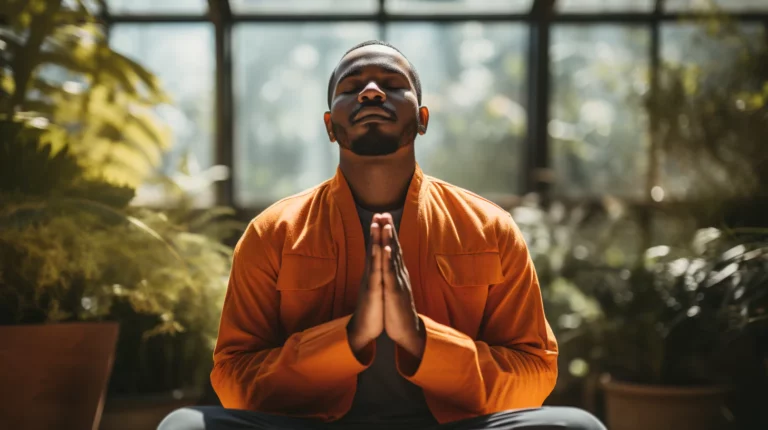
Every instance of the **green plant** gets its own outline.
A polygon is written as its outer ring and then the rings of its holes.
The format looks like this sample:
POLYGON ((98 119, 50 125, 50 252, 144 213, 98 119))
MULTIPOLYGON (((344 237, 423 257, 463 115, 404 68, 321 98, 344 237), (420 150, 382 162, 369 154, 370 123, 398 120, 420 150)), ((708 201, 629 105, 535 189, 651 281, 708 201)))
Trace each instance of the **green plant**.
POLYGON ((180 328, 174 307, 186 297, 185 291, 190 288, 221 289, 222 280, 227 274, 228 249, 218 243, 218 238, 194 233, 201 219, 210 219, 210 213, 189 217, 186 223, 170 219, 165 214, 128 206, 133 194, 132 189, 86 178, 85 171, 65 147, 57 152, 52 151, 50 144, 39 144, 46 132, 29 128, 19 123, 0 122, 0 169, 4 172, 0 176, 0 221, 3 264, 0 268, 5 310, 2 314, 5 323, 16 323, 100 318, 108 316, 111 302, 121 299, 130 302, 134 310, 159 316, 163 323, 155 332, 180 328), (208 265, 200 264, 201 247, 210 251, 203 257, 213 259, 208 265), (196 266, 215 270, 200 273, 196 266))
MULTIPOLYGON (((525 237, 541 283, 545 310, 560 344, 560 375, 556 392, 578 399, 586 392, 586 402, 591 402, 590 388, 599 377, 606 373, 619 380, 666 385, 728 383, 740 386, 755 384, 763 391, 768 372, 764 365, 768 352, 759 346, 768 336, 768 237, 767 233, 749 235, 710 229, 691 231, 692 240, 674 240, 686 235, 679 225, 653 230, 654 236, 646 239, 639 211, 611 198, 589 203, 570 204, 554 201, 544 210, 538 203, 536 196, 526 196, 520 205, 511 211, 525 237), (638 253, 648 242, 658 244, 638 253)), ((655 224, 664 225, 671 214, 652 213, 655 224)))
POLYGON ((199 386, 205 381, 229 271, 231 249, 221 241, 242 228, 242 224, 223 219, 232 212, 224 207, 194 212, 181 204, 162 212, 128 205, 134 190, 90 177, 65 145, 56 152, 45 141, 47 132, 20 123, 0 122, 0 219, 0 324, 16 324, 71 321, 116 320, 123 323, 112 387, 117 391, 132 392, 173 388, 187 384, 199 386), (162 378, 154 378, 151 361, 159 361, 167 371, 162 378), (160 353, 166 360, 158 360, 160 353))
POLYGON ((198 389, 207 379, 218 320, 229 270, 231 249, 221 243, 244 226, 226 218, 233 212, 228 208, 194 209, 189 194, 170 178, 160 178, 172 192, 165 208, 154 210, 130 206, 137 187, 156 173, 158 163, 169 142, 168 128, 157 119, 152 108, 169 100, 155 77, 142 66, 110 49, 102 23, 87 9, 85 1, 38 0, 8 0, 0 6, 5 25, 0 33, 0 233, 0 324, 70 321, 115 320, 122 322, 110 391, 122 393, 155 392, 191 386, 198 389))
POLYGON ((89 11, 83 1, 68 2, 60 0, 6 0, 0 7, 0 14, 7 25, 0 31, 0 96, 0 111, 7 120, 22 115, 49 129, 51 141, 66 140, 70 151, 76 156, 88 174, 135 187, 152 174, 169 142, 169 131, 152 112, 151 107, 169 101, 156 78, 140 65, 110 49, 102 24, 89 11))
MULTIPOLYGON (((766 235, 724 234, 718 230, 710 228, 697 231, 689 247, 654 246, 646 251, 643 266, 634 269, 624 282, 615 282, 613 290, 599 290, 596 295, 606 318, 594 327, 601 349, 595 361, 600 371, 609 373, 617 379, 635 382, 672 385, 727 384, 735 382, 732 366, 726 365, 734 343, 746 340, 752 342, 765 335, 768 306, 768 240, 766 235), (626 296, 625 300, 616 300, 618 292, 626 296)), ((739 357, 742 366, 748 365, 747 359, 760 360, 756 357, 739 357)))
POLYGON ((510 211, 525 238, 539 278, 545 310, 560 347, 558 383, 554 391, 563 396, 572 396, 574 400, 565 400, 569 402, 579 401, 581 397, 580 391, 586 377, 590 375, 591 354, 597 348, 590 329, 605 317, 600 306, 592 295, 592 287, 587 283, 582 283, 582 269, 588 265, 622 268, 626 263, 626 259, 631 258, 633 231, 620 203, 610 198, 595 204, 584 203, 568 205, 560 201, 552 202, 546 209, 541 206, 537 195, 532 194, 524 197, 518 206, 510 211))

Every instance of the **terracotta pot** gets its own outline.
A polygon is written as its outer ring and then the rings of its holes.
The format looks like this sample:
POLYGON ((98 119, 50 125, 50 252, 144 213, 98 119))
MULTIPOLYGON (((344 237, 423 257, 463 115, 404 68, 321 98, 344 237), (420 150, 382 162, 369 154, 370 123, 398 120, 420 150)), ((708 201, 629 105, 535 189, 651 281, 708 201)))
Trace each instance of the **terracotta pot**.
POLYGON ((87 429, 94 430, 98 428, 106 390, 112 366, 119 327, 118 323, 68 323, 56 324, 12 326, 0 326, 0 409, 0 420, 3 424, 3 428, 32 430, 43 429, 87 429))
POLYGON ((730 390, 728 387, 716 386, 683 387, 636 384, 621 382, 613 380, 602 383, 605 395, 607 427, 611 430, 720 430, 726 427, 726 420, 723 413, 726 397, 730 390))

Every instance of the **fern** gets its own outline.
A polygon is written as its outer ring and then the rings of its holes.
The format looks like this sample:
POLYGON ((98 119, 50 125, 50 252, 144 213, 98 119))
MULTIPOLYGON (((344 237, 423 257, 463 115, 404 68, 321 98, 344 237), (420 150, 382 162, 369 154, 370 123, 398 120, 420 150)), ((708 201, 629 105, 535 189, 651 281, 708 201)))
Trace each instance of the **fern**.
POLYGON ((151 110, 156 104, 169 102, 169 98, 161 89, 156 77, 137 63, 111 50, 101 25, 81 3, 69 8, 59 0, 7 1, 0 8, 0 13, 8 22, 8 27, 0 32, 0 40, 4 42, 0 57, 4 66, 0 68, 0 109, 9 117, 17 112, 29 112, 46 119, 67 133, 71 152, 89 174, 106 178, 115 183, 136 187, 153 174, 170 142, 169 130, 151 110), (73 91, 66 86, 75 83, 82 91, 73 91), (50 78, 52 68, 56 70, 57 79, 50 78))

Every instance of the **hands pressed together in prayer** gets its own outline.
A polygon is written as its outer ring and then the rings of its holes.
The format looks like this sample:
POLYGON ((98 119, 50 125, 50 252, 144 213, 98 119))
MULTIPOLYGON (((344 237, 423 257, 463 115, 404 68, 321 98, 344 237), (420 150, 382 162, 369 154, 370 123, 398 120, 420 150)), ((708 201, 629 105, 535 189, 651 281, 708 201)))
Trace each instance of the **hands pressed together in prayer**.
POLYGON ((348 326, 348 336, 351 349, 357 354, 384 331, 397 344, 419 360, 423 356, 425 341, 425 331, 414 305, 409 275, 404 263, 402 253, 391 214, 375 214, 370 228, 371 234, 370 242, 371 251, 359 293, 357 307, 348 326))

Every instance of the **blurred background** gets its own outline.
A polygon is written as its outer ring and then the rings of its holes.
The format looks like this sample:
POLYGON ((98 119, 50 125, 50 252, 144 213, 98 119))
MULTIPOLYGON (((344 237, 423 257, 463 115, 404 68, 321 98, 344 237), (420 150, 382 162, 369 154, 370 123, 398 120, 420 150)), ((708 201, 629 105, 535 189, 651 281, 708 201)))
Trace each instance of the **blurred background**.
MULTIPOLYGON (((58 333, 59 349, 30 342, 0 350, 3 366, 35 365, 34 371, 92 380, 92 397, 66 391, 67 403, 82 406, 82 415, 104 429, 151 428, 170 410, 187 404, 218 404, 207 381, 233 246, 248 221, 275 201, 315 185, 335 174, 337 146, 328 142, 323 123, 329 75, 347 48, 370 38, 395 44, 418 69, 431 115, 430 133, 416 140, 417 158, 425 172, 485 196, 511 212, 526 238, 540 278, 547 315, 561 344, 560 378, 547 403, 586 408, 615 428, 768 429, 768 145, 768 0, 155 0, 1 0, 0 15, 0 337, 27 340, 47 335, 16 330, 72 327, 71 338, 58 333), (95 326, 120 328, 92 339, 76 329, 95 326), (105 343, 103 356, 79 360, 96 340, 105 343)), ((27 382, 22 371, 2 376, 5 391, 27 382)))

